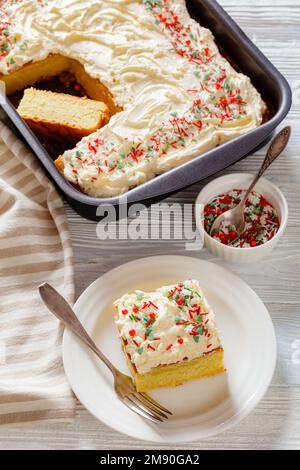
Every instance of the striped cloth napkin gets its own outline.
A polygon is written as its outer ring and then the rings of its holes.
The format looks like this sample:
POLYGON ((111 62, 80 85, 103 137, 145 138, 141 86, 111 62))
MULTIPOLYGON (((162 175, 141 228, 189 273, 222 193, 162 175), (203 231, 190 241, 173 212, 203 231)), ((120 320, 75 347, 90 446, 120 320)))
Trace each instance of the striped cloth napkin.
POLYGON ((64 373, 61 355, 62 326, 41 302, 37 288, 45 280, 55 287, 72 304, 74 293, 72 250, 67 222, 62 202, 56 191, 43 172, 37 160, 7 127, 0 120, 0 424, 16 424, 49 420, 70 420, 74 415, 74 399, 64 373))

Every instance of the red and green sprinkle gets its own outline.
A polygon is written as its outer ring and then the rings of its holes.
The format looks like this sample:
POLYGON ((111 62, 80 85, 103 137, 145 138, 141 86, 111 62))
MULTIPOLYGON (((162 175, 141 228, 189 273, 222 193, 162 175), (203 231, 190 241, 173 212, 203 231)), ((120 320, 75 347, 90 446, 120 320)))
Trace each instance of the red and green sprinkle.
POLYGON ((136 326, 129 328, 127 340, 135 347, 136 352, 140 355, 146 349, 149 353, 154 352, 163 345, 163 351, 169 351, 176 346, 181 347, 185 341, 182 336, 183 332, 189 336, 197 343, 200 341, 201 336, 211 337, 208 327, 209 320, 205 317, 210 313, 205 310, 201 301, 202 298, 198 291, 186 283, 177 283, 170 291, 166 291, 164 295, 176 306, 178 313, 174 318, 174 326, 179 327, 177 338, 171 343, 165 343, 163 339, 155 333, 156 322, 159 321, 159 308, 157 304, 150 299, 145 300, 142 292, 136 290, 136 296, 134 304, 121 309, 121 313, 136 323, 136 326))
MULTIPOLYGON (((246 202, 244 214, 246 223, 244 231, 238 239, 237 236, 236 227, 228 224, 222 224, 218 230, 214 230, 211 236, 224 244, 242 248, 245 247, 255 247, 263 244, 272 239, 279 229, 280 223, 277 213, 273 206, 260 194, 253 191, 250 195, 246 202)), ((204 207, 204 229, 209 234, 213 223, 217 216, 237 206, 241 200, 243 192, 241 189, 234 189, 228 193, 217 196, 204 207)))

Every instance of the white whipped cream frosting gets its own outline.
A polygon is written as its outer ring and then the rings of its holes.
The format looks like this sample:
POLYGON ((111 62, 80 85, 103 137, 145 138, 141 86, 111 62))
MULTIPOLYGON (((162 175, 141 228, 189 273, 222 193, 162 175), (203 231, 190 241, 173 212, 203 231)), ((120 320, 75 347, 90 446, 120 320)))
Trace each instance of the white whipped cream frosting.
POLYGON ((157 10, 149 8, 146 2, 133 0, 44 0, 40 2, 29 0, 18 0, 5 6, 12 24, 9 29, 12 40, 11 49, 5 60, 0 60, 0 73, 7 73, 29 62, 43 59, 51 53, 59 53, 80 61, 91 76, 99 79, 112 92, 115 103, 124 110, 113 116, 106 126, 80 141, 74 149, 63 153, 65 177, 71 182, 79 185, 86 194, 102 197, 111 197, 125 193, 130 189, 226 141, 234 138, 255 128, 261 124, 265 106, 259 94, 246 76, 235 71, 218 50, 211 32, 191 19, 186 9, 185 0, 170 0, 163 3, 162 15, 171 11, 187 29, 182 32, 186 35, 186 50, 207 51, 208 63, 198 65, 177 51, 174 42, 178 37, 176 33, 164 27, 164 23, 158 21, 157 10), (242 104, 231 103, 228 108, 231 112, 231 119, 221 116, 220 99, 231 88, 242 104), (175 120, 179 117, 187 119, 179 133, 175 120), (199 113, 190 114, 198 99, 199 113), (199 121, 195 126, 191 124, 196 115, 199 121), (160 142, 157 148, 157 134, 160 142))
POLYGON ((124 342, 126 352, 139 373, 143 374, 158 366, 172 364, 186 360, 190 361, 212 351, 217 348, 221 347, 219 332, 216 325, 213 311, 204 296, 197 280, 187 280, 178 284, 159 288, 152 292, 148 293, 137 291, 131 294, 126 294, 114 303, 117 309, 116 323, 120 336, 124 342), (154 317, 150 325, 151 315, 154 317), (193 335, 193 328, 197 333, 193 335))

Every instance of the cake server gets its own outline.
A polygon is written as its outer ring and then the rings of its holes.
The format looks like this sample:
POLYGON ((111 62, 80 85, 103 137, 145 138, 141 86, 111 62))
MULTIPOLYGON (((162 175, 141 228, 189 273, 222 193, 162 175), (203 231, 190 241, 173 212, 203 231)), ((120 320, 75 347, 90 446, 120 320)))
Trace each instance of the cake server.
POLYGON ((114 378, 114 389, 119 399, 134 412, 156 424, 168 419, 168 415, 173 415, 170 411, 158 403, 146 393, 137 392, 132 378, 120 372, 98 348, 81 323, 78 319, 75 313, 65 299, 51 286, 46 282, 39 287, 39 292, 42 299, 45 304, 52 313, 86 345, 93 351, 96 355, 109 369, 112 373, 114 378))
POLYGON ((269 147, 265 158, 258 172, 242 198, 240 203, 234 208, 224 212, 217 217, 213 223, 210 231, 210 235, 215 230, 219 229, 222 223, 235 226, 237 235, 231 242, 231 244, 242 234, 245 228, 244 207, 248 197, 260 178, 271 164, 284 150, 289 140, 291 133, 291 127, 286 125, 275 137, 272 141, 269 147))

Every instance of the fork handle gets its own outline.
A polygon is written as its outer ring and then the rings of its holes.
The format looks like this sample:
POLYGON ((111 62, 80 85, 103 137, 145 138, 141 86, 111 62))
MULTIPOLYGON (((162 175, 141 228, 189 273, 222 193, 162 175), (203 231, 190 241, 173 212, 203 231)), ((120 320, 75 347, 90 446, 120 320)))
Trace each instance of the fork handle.
POLYGON ((250 193, 256 184, 259 179, 264 173, 271 164, 282 152, 285 148, 289 140, 291 133, 291 126, 286 126, 275 136, 271 143, 269 147, 265 158, 258 172, 243 198, 242 203, 243 201, 243 206, 250 193))
POLYGON ((102 360, 115 376, 116 372, 116 369, 106 356, 101 352, 87 332, 68 303, 52 286, 47 283, 45 283, 38 287, 40 295, 45 304, 52 313, 69 329, 78 337, 97 355, 100 360, 102 360))

